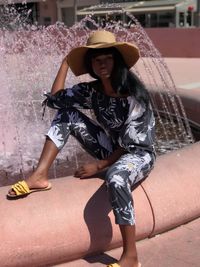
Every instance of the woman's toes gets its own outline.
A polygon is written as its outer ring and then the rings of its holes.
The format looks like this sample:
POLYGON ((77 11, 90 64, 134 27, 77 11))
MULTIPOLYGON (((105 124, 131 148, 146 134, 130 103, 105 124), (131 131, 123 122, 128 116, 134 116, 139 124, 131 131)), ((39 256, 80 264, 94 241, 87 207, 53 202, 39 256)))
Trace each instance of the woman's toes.
POLYGON ((11 188, 8 192, 9 195, 16 195, 15 191, 12 189, 11 188))

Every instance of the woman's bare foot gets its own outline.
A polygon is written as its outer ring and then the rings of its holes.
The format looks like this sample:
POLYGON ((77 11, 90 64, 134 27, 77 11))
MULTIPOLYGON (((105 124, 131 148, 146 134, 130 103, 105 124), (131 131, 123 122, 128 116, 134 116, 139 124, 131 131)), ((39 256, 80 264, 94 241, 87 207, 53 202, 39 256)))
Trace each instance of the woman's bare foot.
MULTIPOLYGON (((46 173, 43 173, 35 171, 29 178, 27 178, 26 182, 30 190, 31 189, 37 189, 35 188, 40 189, 45 188, 49 185, 48 178, 46 173)), ((16 195, 15 191, 11 189, 9 191, 10 196, 11 195, 16 195)))

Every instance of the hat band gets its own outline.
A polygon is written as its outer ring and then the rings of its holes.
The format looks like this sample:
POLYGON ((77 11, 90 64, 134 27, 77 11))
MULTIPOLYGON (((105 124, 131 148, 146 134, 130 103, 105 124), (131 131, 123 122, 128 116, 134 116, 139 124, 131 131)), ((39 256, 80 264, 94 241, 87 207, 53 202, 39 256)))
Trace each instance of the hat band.
POLYGON ((98 45, 103 44, 101 45, 106 44, 113 44, 110 42, 111 43, 107 42, 96 42, 98 43, 88 44, 89 45, 98 45))

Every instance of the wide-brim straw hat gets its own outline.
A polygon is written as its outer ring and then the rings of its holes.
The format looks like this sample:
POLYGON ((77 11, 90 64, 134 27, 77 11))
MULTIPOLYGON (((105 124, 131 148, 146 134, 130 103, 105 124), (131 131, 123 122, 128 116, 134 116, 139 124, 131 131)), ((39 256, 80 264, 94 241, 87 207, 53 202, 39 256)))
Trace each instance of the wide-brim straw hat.
POLYGON ((106 48, 115 47, 121 54, 122 55, 127 66, 130 68, 138 61, 139 57, 139 50, 137 46, 135 44, 126 42, 117 42, 114 34, 108 31, 103 30, 99 30, 92 33, 88 39, 86 45, 75 48, 70 51, 67 57, 67 59, 69 66, 74 74, 77 76, 84 74, 88 73, 87 72, 84 62, 85 55, 88 49, 95 49, 106 48))

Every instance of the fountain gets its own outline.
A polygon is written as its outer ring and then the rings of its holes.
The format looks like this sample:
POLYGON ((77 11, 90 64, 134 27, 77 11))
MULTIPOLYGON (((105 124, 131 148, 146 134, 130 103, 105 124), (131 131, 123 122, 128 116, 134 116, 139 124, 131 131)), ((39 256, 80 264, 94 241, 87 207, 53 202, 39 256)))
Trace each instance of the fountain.
MULTIPOLYGON (((4 185, 11 184, 21 176, 26 176, 35 166, 41 150, 44 140, 44 135, 48 128, 54 112, 49 110, 46 113, 43 120, 41 103, 43 99, 42 95, 44 91, 49 91, 60 63, 62 59, 74 45, 74 41, 76 37, 76 45, 85 43, 91 28, 96 29, 100 27, 92 18, 87 17, 75 25, 71 28, 67 28, 62 22, 48 27, 27 24, 24 20, 25 15, 19 16, 16 10, 5 7, 5 17, 8 24, 1 28, 0 41, 1 46, 0 53, 3 63, 0 70, 1 74, 1 119, 2 125, 1 130, 2 140, 0 144, 0 164, 1 174, 4 179, 0 181, 0 185, 4 185), (10 22, 8 18, 13 18, 10 22)), ((186 118, 184 109, 180 99, 176 92, 176 89, 169 71, 164 61, 139 23, 131 16, 133 22, 131 29, 127 29, 119 22, 112 22, 105 24, 104 29, 113 31, 118 36, 118 40, 134 41, 140 49, 141 55, 141 60, 133 69, 145 83, 152 93, 152 99, 159 127, 158 126, 157 150, 159 154, 182 147, 193 142, 191 130, 186 118), (173 113, 176 117, 176 123, 174 123, 173 113), (156 96, 153 94, 156 90, 156 96)), ((58 157, 51 171, 50 177, 58 177, 62 175, 70 175, 74 169, 69 173, 68 168, 71 161, 76 162, 75 169, 80 163, 80 157, 76 155, 84 153, 73 138, 69 143, 70 145, 58 157), (62 171, 63 167, 65 170, 64 174, 62 171)), ((84 75, 84 77, 77 78, 70 72, 67 78, 66 87, 89 78, 84 75)))
MULTIPOLYGON (((28 14, 20 16, 15 9, 6 5, 1 11, 4 15, 4 22, 0 21, 0 57, 2 61, 0 69, 1 100, 0 105, 1 136, 0 151, 0 186, 9 185, 21 177, 25 177, 34 169, 44 141, 44 136, 54 115, 54 111, 48 109, 42 119, 42 109, 43 91, 49 91, 62 59, 74 45, 80 45, 86 42, 91 29, 97 29, 101 27, 91 17, 87 17, 69 29, 61 22, 47 27, 27 24, 28 14)), ((74 180, 71 176, 75 168, 89 157, 82 150, 73 137, 58 157, 50 172, 50 178, 57 178, 63 176, 70 176, 67 178, 51 179, 55 189, 38 196, 31 196, 29 201, 23 200, 14 203, 2 202, 4 206, 8 205, 2 220, 6 225, 6 218, 12 214, 18 213, 17 218, 13 217, 10 223, 21 229, 17 219, 22 217, 21 225, 30 225, 24 232, 30 239, 24 238, 23 243, 18 244, 19 249, 15 254, 16 242, 20 236, 13 230, 9 233, 5 229, 4 234, 9 236, 10 243, 6 241, 0 257, 6 266, 28 266, 27 259, 16 258, 17 253, 21 255, 29 255, 36 266, 44 266, 74 260, 87 254, 109 249, 120 245, 120 238, 113 221, 112 215, 107 216, 111 208, 101 200, 106 199, 104 186, 101 181, 94 179, 84 181, 74 180), (102 244, 95 223, 90 215, 95 213, 97 223, 102 222, 103 227, 99 234, 106 237, 102 244), (70 203, 75 197, 78 201, 69 208, 75 212, 71 215, 68 210, 64 213, 66 203, 70 203), (42 246, 48 236, 54 248, 54 253, 49 252, 49 247, 42 246), (77 227, 81 227, 81 236, 79 240, 73 234, 77 227), (29 229, 35 229, 35 223, 40 225, 32 236, 29 229), (52 209, 57 212, 49 225, 52 209), (63 232, 68 236, 67 242, 63 241, 63 232), (99 208, 103 210, 102 217, 96 212, 99 208), (40 207, 39 216, 33 212, 40 207), (41 245, 42 249, 37 250, 37 244, 41 245), (20 202, 23 207, 23 212, 19 208, 20 202), (61 233, 54 230, 62 228, 61 233), (4 258, 9 249, 10 254, 4 258), (79 199, 75 196, 78 190, 79 199), (27 213, 27 219, 22 215, 27 213), (4 261, 7 257, 10 262, 4 261), (32 206, 31 212, 28 205, 32 206), (37 257, 33 256, 35 251, 37 257), (33 250, 33 243, 36 244, 33 250), (82 213, 84 209, 84 219, 82 213)), ((198 164, 196 158, 199 152, 195 146, 191 126, 186 117, 187 106, 183 106, 182 101, 176 90, 173 80, 166 64, 139 23, 130 15, 132 26, 126 29, 121 22, 108 22, 103 28, 115 33, 118 40, 133 41, 138 45, 142 57, 133 69, 145 83, 150 91, 157 121, 157 155, 166 154, 160 157, 158 166, 150 179, 151 183, 146 182, 135 192, 136 204, 136 209, 139 219, 145 216, 146 222, 139 223, 137 237, 140 239, 154 235, 182 222, 198 216, 197 209, 191 209, 193 201, 187 206, 191 213, 186 219, 178 217, 170 222, 163 224, 163 222, 156 223, 155 219, 162 217, 162 212, 156 209, 155 193, 152 189, 151 182, 155 188, 168 188, 167 181, 174 187, 170 177, 177 176, 176 182, 178 183, 181 163, 177 162, 177 166, 172 173, 168 173, 166 164, 172 164, 180 157, 185 164, 181 176, 184 183, 189 165, 185 160, 186 156, 194 154, 193 165, 197 169, 198 164), (142 207, 140 211, 141 205, 137 199, 142 199, 142 207), (151 205, 150 201, 154 202, 153 211, 151 205)), ((69 71, 65 87, 69 87, 76 83, 91 79, 86 75, 77 78, 69 71)), ((197 171, 190 175, 197 181, 197 171)), ((172 197, 172 192, 166 192, 167 198, 172 197)), ((194 188, 194 198, 198 193, 198 189, 194 188)), ((7 187, 3 187, 1 193, 5 194, 7 187)))

